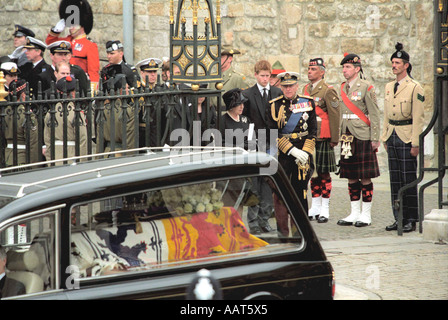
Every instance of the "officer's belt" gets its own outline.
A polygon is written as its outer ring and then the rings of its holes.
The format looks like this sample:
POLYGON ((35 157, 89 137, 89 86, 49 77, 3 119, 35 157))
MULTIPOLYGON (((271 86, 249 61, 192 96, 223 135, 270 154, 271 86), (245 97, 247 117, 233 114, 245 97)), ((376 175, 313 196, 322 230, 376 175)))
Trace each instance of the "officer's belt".
POLYGON ((402 120, 393 120, 389 119, 389 124, 396 126, 400 126, 409 125, 413 123, 413 120, 412 119, 402 120))
POLYGON ((290 138, 295 139, 301 138, 308 135, 308 131, 304 131, 304 132, 295 133, 287 134, 281 134, 282 137, 290 138))
MULTIPOLYGON (((16 144, 18 150, 24 150, 26 149, 26 145, 17 144, 17 146, 16 144)), ((14 145, 12 144, 7 144, 7 148, 10 149, 14 149, 14 145)))

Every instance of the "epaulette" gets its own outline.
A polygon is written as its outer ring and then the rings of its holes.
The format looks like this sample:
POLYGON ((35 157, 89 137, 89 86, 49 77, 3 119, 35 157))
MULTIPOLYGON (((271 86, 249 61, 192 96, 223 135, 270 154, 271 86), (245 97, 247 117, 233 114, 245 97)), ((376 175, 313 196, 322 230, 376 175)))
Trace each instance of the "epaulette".
POLYGON ((269 101, 269 103, 272 103, 278 100, 283 98, 283 95, 280 96, 275 98, 269 101))
POLYGON ((301 98, 304 98, 313 100, 314 99, 310 96, 298 94, 297 96, 301 98))

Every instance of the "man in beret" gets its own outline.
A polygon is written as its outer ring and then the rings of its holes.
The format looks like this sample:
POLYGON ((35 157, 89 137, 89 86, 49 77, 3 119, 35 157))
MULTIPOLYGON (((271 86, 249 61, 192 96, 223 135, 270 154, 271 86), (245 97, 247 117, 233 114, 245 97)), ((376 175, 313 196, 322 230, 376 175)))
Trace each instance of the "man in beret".
MULTIPOLYGON (((310 97, 297 94, 299 73, 287 71, 278 75, 281 81, 282 95, 270 101, 270 106, 266 111, 266 116, 269 128, 278 130, 278 161, 285 171, 305 211, 308 212, 307 193, 308 183, 314 169, 313 156, 317 131, 317 126, 314 100, 310 97)), ((278 228, 279 232, 285 235, 288 231, 287 224, 282 217, 276 217, 279 223, 278 228)), ((274 207, 276 202, 274 198, 274 207)))
POLYGON ((73 1, 67 0, 62 0, 59 7, 59 15, 61 19, 51 30, 46 39, 47 44, 57 41, 64 40, 71 43, 72 55, 70 63, 81 67, 87 74, 91 83, 92 93, 97 90, 99 79, 100 64, 98 47, 96 43, 90 40, 87 36, 91 31, 93 27, 93 14, 92 9, 87 0, 79 0, 76 4, 79 14, 79 25, 72 24, 71 15, 73 11, 73 1), (67 28, 69 28, 69 35, 66 37, 61 37, 61 33, 67 28))
MULTIPOLYGON (((394 203, 398 196, 399 189, 417 179, 417 157, 419 153, 419 135, 423 132, 424 120, 424 91, 421 85, 411 77, 410 73, 412 69, 409 54, 403 48, 402 43, 397 43, 395 52, 390 59, 392 63, 392 71, 396 78, 385 86, 384 118, 383 129, 381 138, 387 151, 388 155, 390 178, 392 209, 395 221, 392 225, 386 227, 386 231, 397 230, 398 211, 394 207, 394 203)), ((417 185, 406 191, 400 204, 403 208, 403 232, 415 231, 418 218, 418 208, 417 185)))
POLYGON ((20 68, 21 74, 22 72, 21 78, 29 82, 30 88, 30 95, 33 99, 37 99, 38 91, 38 83, 40 80, 39 75, 47 70, 52 67, 44 60, 44 53, 47 47, 43 41, 31 37, 27 37, 27 41, 24 47, 26 50, 26 55, 29 61, 20 68))
POLYGON ((323 58, 314 58, 309 61, 308 72, 308 79, 310 82, 306 84, 303 90, 303 94, 312 97, 315 103, 317 119, 317 134, 315 154, 316 175, 311 178, 311 184, 312 206, 308 213, 311 220, 314 217, 320 223, 327 223, 329 216, 329 203, 331 195, 332 185, 332 180, 329 172, 336 172, 336 164, 334 148, 339 142, 339 130, 340 118, 339 97, 334 87, 325 82, 324 77, 326 70, 325 64, 323 58))
POLYGON ((371 225, 371 212, 373 192, 373 183, 371 179, 380 175, 376 153, 379 146, 380 126, 380 114, 374 88, 369 82, 360 77, 362 70, 361 58, 355 54, 346 54, 341 62, 343 74, 346 80, 341 86, 340 92, 342 100, 341 107, 342 118, 340 128, 341 139, 340 178, 348 178, 348 188, 351 204, 351 212, 349 216, 338 221, 338 225, 347 226, 365 227, 371 225), (361 194, 362 196, 362 211, 361 208, 361 194))
POLYGON ((104 67, 101 71, 101 79, 105 82, 109 79, 115 77, 115 75, 120 74, 125 75, 127 85, 131 88, 137 88, 140 78, 138 72, 136 68, 130 65, 125 62, 123 44, 118 40, 113 41, 107 41, 106 46, 107 57, 109 64, 104 67))
POLYGON ((23 47, 26 43, 26 39, 28 36, 31 37, 35 37, 35 33, 31 30, 23 26, 16 24, 15 26, 15 30, 13 34, 14 38, 14 47, 16 48, 14 52, 12 53, 11 57, 16 60, 16 62, 19 67, 30 61, 26 57, 25 51, 23 47))

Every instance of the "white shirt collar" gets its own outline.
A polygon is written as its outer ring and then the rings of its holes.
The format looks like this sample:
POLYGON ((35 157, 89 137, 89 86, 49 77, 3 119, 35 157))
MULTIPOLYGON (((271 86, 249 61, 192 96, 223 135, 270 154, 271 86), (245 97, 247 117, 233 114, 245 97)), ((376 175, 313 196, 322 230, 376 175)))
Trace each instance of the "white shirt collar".
POLYGON ((266 88, 268 92, 270 89, 270 84, 268 83, 266 87, 261 86, 258 82, 257 85, 258 89, 262 95, 263 93, 263 89, 266 88))
POLYGON ((0 282, 6 274, 5 272, 1 274, 0 275, 0 282))
POLYGON ((35 66, 40 63, 43 59, 44 58, 41 59, 38 61, 34 63, 33 62, 33 67, 37 67, 35 66))

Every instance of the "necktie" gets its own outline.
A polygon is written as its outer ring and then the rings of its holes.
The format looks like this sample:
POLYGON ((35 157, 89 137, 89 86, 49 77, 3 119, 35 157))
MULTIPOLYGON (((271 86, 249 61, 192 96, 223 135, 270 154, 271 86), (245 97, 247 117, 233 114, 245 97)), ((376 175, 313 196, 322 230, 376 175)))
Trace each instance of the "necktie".
POLYGON ((267 89, 265 88, 263 88, 263 95, 262 96, 264 101, 267 101, 267 89))
POLYGON ((348 95, 350 88, 350 86, 347 82, 346 88, 346 92, 348 95))
POLYGON ((394 86, 394 95, 397 91, 397 87, 398 89, 399 84, 397 81, 394 86))

